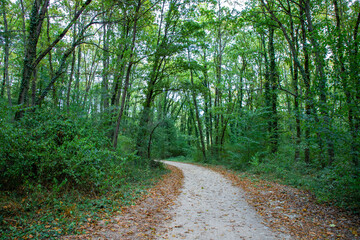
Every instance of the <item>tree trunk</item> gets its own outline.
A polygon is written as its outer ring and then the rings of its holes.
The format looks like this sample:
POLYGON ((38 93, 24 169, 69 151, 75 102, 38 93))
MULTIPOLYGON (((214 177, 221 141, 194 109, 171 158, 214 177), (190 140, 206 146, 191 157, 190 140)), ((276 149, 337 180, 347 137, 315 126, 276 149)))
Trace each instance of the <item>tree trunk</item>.
POLYGON ((272 153, 276 153, 278 149, 278 125, 277 104, 277 95, 276 91, 277 87, 277 74, 275 57, 274 40, 274 28, 270 26, 269 35, 269 48, 270 66, 269 70, 270 100, 271 109, 270 126, 271 130, 270 135, 271 151, 272 153))
MULTIPOLYGON (((358 33, 360 22, 360 13, 358 13, 357 20, 354 27, 353 36, 353 43, 351 47, 350 62, 350 69, 351 67, 350 76, 351 81, 355 86, 355 97, 353 101, 360 102, 360 82, 359 80, 360 76, 359 63, 360 59, 359 50, 359 43, 360 39, 359 38, 358 33)), ((353 122, 354 122, 353 126, 352 137, 354 144, 353 149, 354 147, 353 155, 352 159, 355 166, 360 167, 360 145, 359 141, 360 129, 360 114, 359 107, 353 109, 353 122)))
MULTIPOLYGON (((7 21, 6 10, 5 2, 3 1, 1 2, 3 14, 4 28, 4 81, 3 81, 6 86, 7 97, 9 106, 12 106, 11 91, 11 89, 9 77, 9 70, 8 72, 9 66, 10 44, 9 33, 8 25, 7 21)), ((3 92, 4 90, 4 86, 2 90, 3 92)))
POLYGON ((311 162, 310 155, 310 124, 309 122, 311 118, 311 114, 313 111, 313 101, 311 95, 311 91, 310 68, 310 63, 308 49, 306 32, 305 21, 304 12, 302 7, 300 5, 300 18, 302 34, 302 44, 304 59, 304 64, 305 76, 303 76, 303 79, 305 87, 305 110, 306 116, 305 137, 306 145, 304 149, 304 159, 305 163, 309 164, 311 162))
POLYGON ((78 49, 77 56, 77 65, 75 73, 75 84, 74 89, 76 90, 76 94, 75 98, 76 100, 76 104, 80 105, 80 96, 79 92, 80 88, 80 82, 81 78, 80 73, 82 58, 82 48, 80 44, 77 48, 78 49))
POLYGON ((196 98, 194 82, 193 77, 193 71, 190 66, 190 51, 188 48, 188 56, 190 71, 190 79, 192 87, 192 97, 195 110, 195 114, 197 123, 200 140, 200 144, 204 162, 207 162, 206 151, 205 143, 203 133, 202 125, 199 112, 198 106, 196 98))
POLYGON ((130 52, 129 62, 127 70, 124 84, 124 88, 122 96, 120 109, 113 137, 113 147, 116 151, 117 144, 118 142, 118 138, 122 116, 124 111, 125 103, 127 92, 129 85, 131 69, 133 65, 133 60, 137 30, 138 13, 139 13, 142 4, 141 0, 138 0, 134 16, 133 30, 131 47, 130 52))
MULTIPOLYGON (((37 50, 37 45, 40 35, 42 26, 48 6, 50 0, 34 0, 30 16, 30 23, 28 33, 27 42, 25 46, 24 66, 23 67, 22 78, 18 100, 18 105, 26 105, 28 102, 28 92, 31 78, 36 67, 37 66, 33 64, 36 58, 37 50)), ((22 111, 18 111, 16 114, 15 119, 18 119, 22 117, 22 111)))
MULTIPOLYGON (((331 165, 334 160, 335 154, 334 144, 332 139, 331 128, 331 120, 328 112, 327 99, 327 80, 325 75, 324 68, 325 62, 324 64, 325 56, 321 51, 321 47, 316 36, 316 33, 313 27, 311 14, 310 11, 310 0, 303 0, 303 5, 307 22, 307 26, 309 34, 310 41, 313 47, 313 50, 315 55, 316 71, 319 82, 319 87, 318 87, 320 94, 320 106, 319 106, 321 114, 324 119, 324 124, 325 132, 324 137, 327 145, 328 155, 328 165, 331 165)), ((319 140, 322 141, 322 139, 319 140)))
MULTIPOLYGON (((103 34, 103 66, 102 79, 103 77, 102 86, 102 90, 103 108, 105 112, 109 107, 109 99, 108 92, 109 78, 108 80, 109 72, 109 32, 108 34, 109 29, 106 23, 103 26, 104 31, 103 34)), ((106 21, 105 17, 103 20, 106 21)))
POLYGON ((207 65, 206 60, 206 49, 204 49, 204 57, 203 55, 204 67, 203 72, 204 78, 203 85, 206 90, 205 89, 204 98, 204 104, 205 124, 205 129, 206 141, 207 149, 211 149, 210 148, 212 144, 211 140, 212 138, 212 126, 211 121, 212 123, 211 104, 211 92, 209 84, 208 73, 207 65))
MULTIPOLYGON (((299 96, 298 75, 298 69, 296 66, 296 61, 295 63, 293 56, 292 58, 293 60, 291 66, 292 78, 295 97, 294 95, 294 105, 296 128, 295 150, 294 158, 295 162, 300 160, 301 130, 300 110, 299 105, 299 96)), ((294 44, 295 49, 297 53, 299 48, 298 45, 298 40, 295 32, 294 25, 291 8, 290 1, 291 0, 287 0, 287 4, 289 11, 290 24, 291 32, 291 39, 294 44)))
POLYGON ((32 97, 31 105, 34 106, 36 105, 36 93, 37 89, 36 85, 37 81, 37 69, 34 69, 31 83, 31 99, 32 97))

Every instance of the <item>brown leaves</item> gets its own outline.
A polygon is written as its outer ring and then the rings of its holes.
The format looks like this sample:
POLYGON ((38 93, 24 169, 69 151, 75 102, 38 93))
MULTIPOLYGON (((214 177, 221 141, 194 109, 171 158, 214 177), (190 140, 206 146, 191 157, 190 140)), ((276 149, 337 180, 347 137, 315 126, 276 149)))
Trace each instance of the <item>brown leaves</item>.
POLYGON ((257 211, 264 219, 267 225, 275 230, 290 234, 295 238, 300 239, 359 239, 358 233, 360 230, 360 220, 359 216, 352 215, 338 208, 317 203, 315 198, 311 193, 297 189, 288 186, 262 180, 255 177, 255 181, 250 179, 244 175, 237 175, 221 168, 211 168, 219 172, 232 181, 233 184, 242 188, 246 193, 246 199, 257 211))
POLYGON ((170 218, 167 213, 167 208, 172 205, 179 192, 179 190, 183 182, 183 176, 182 171, 175 167, 171 166, 167 166, 172 172, 164 176, 162 180, 157 183, 156 186, 148 190, 146 195, 137 201, 135 205, 131 206, 126 206, 121 208, 121 214, 113 218, 100 221, 85 227, 87 233, 83 235, 79 236, 66 237, 65 239, 125 239, 155 239, 157 227, 163 222, 170 218))

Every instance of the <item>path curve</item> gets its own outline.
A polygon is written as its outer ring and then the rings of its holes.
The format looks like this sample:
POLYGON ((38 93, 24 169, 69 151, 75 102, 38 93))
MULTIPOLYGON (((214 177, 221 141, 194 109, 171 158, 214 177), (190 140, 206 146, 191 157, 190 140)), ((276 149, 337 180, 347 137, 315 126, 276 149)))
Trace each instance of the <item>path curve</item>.
POLYGON ((177 200, 174 208, 169 211, 174 216, 171 221, 165 224, 164 228, 159 234, 158 239, 199 239, 210 240, 255 239, 263 240, 266 239, 290 239, 280 233, 275 233, 269 228, 262 224, 262 219, 250 205, 245 201, 243 191, 239 188, 234 186, 220 174, 206 168, 190 164, 174 162, 164 161, 162 162, 179 168, 183 171, 184 177, 184 183, 182 191, 177 200))

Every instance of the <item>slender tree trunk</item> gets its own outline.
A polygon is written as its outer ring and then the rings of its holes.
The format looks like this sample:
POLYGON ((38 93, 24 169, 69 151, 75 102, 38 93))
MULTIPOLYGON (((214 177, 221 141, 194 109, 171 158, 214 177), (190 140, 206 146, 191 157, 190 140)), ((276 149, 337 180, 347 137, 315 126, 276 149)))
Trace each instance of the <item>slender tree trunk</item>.
MULTIPOLYGON (((200 144, 204 162, 207 162, 206 151, 205 143, 203 133, 202 125, 200 116, 197 102, 196 98, 194 82, 193 77, 193 71, 190 67, 190 79, 192 87, 192 97, 195 110, 195 114, 197 123, 200 140, 200 144)), ((188 48, 188 54, 189 66, 190 64, 190 51, 188 48)))
POLYGON ((278 124, 277 103, 277 96, 276 92, 277 86, 277 74, 275 57, 274 40, 274 33, 275 29, 272 27, 270 27, 269 36, 269 47, 270 67, 269 72, 270 88, 270 92, 271 112, 270 125, 271 131, 270 135, 271 149, 272 153, 276 153, 278 149, 278 124))
MULTIPOLYGON (((49 67, 50 79, 52 79, 54 75, 54 71, 52 61, 52 53, 51 50, 48 54, 49 67)), ((56 85, 55 82, 52 87, 52 95, 53 93, 52 99, 55 107, 57 106, 59 101, 58 100, 56 85)), ((47 16, 47 36, 48 44, 51 44, 50 31, 50 18, 51 17, 47 16)), ((34 105, 35 103, 35 101, 33 103, 34 105)), ((34 100, 36 99, 35 98, 34 96, 34 100)))
POLYGON ((75 98, 76 100, 76 104, 79 104, 80 106, 80 92, 79 94, 80 88, 80 82, 81 78, 80 74, 82 58, 82 48, 80 44, 77 48, 78 49, 77 56, 77 61, 76 65, 77 65, 75 73, 75 84, 74 89, 76 90, 76 94, 75 98))
MULTIPOLYGON (((359 82, 360 76, 359 64, 360 60, 359 47, 360 36, 359 38, 358 33, 360 22, 360 13, 358 13, 357 20, 354 27, 353 33, 353 37, 350 56, 350 69, 351 67, 350 76, 351 81, 355 86, 355 96, 353 101, 360 102, 360 80, 359 82)), ((354 122, 353 126, 352 137, 354 142, 353 161, 354 165, 358 167, 360 166, 360 142, 359 138, 360 134, 360 115, 359 104, 353 111, 353 122, 354 122)))
POLYGON ((71 65, 69 79, 68 84, 66 98, 66 102, 67 110, 69 113, 70 107, 70 98, 72 86, 73 79, 75 66, 76 55, 74 50, 72 54, 71 65))
POLYGON ((31 83, 31 96, 32 100, 31 105, 34 106, 36 105, 36 93, 37 89, 36 85, 37 81, 37 69, 34 69, 31 83))
MULTIPOLYGON (((9 32, 7 20, 6 11, 5 1, 1 1, 2 9, 1 7, 3 17, 4 27, 4 81, 3 81, 6 86, 7 97, 9 106, 12 106, 11 91, 11 89, 9 77, 9 65, 10 45, 9 32)), ((4 86, 2 91, 3 92, 4 90, 4 86)))
MULTIPOLYGON (((312 45, 315 56, 316 67, 316 71, 319 82, 318 87, 320 94, 320 106, 319 106, 321 114, 324 119, 324 128, 325 132, 324 137, 327 145, 328 157, 328 165, 331 165, 334 160, 335 154, 334 144, 332 139, 331 128, 331 120, 328 112, 327 101, 327 81, 326 76, 324 70, 325 63, 324 62, 325 56, 321 51, 321 47, 316 36, 316 33, 313 27, 311 14, 310 11, 310 0, 303 0, 303 5, 307 22, 307 26, 309 34, 309 38, 312 45)), ((322 139, 319 140, 322 141, 322 139)))
POLYGON ((217 22, 218 20, 217 32, 216 45, 217 43, 216 49, 217 49, 215 61, 216 81, 215 87, 214 108, 216 111, 214 114, 214 125, 218 127, 215 128, 215 145, 214 154, 217 159, 218 157, 222 147, 220 144, 221 134, 221 130, 222 122, 221 124, 222 117, 222 113, 221 115, 220 110, 222 99, 222 92, 221 88, 222 80, 222 55, 223 51, 222 32, 222 26, 221 22, 222 20, 221 7, 221 3, 222 2, 218 1, 218 11, 217 22))
POLYGON ((121 91, 123 83, 123 76, 126 69, 125 59, 122 57, 124 57, 122 52, 121 56, 120 54, 117 59, 118 65, 117 69, 119 69, 119 72, 115 75, 114 80, 114 84, 113 91, 111 99, 111 105, 114 106, 118 106, 120 101, 121 91))
MULTIPOLYGON (((71 66, 69 78, 67 90, 66 101, 67 110, 69 113, 70 109, 70 98, 72 86, 73 79, 74 75, 76 58, 76 53, 75 48, 72 54, 71 66)), ((73 36, 72 43, 75 44, 76 40, 77 27, 78 27, 76 22, 74 25, 73 32, 73 36)), ((76 2, 75 9, 75 13, 77 12, 78 4, 78 2, 76 2)))
POLYGON ((21 10, 21 15, 22 21, 23 41, 24 54, 23 58, 25 56, 26 42, 27 42, 26 39, 26 20, 25 15, 26 17, 25 9, 24 5, 23 0, 20 0, 21 10))
POLYGON ((278 134, 277 111, 277 103, 276 88, 277 78, 275 57, 274 42, 274 27, 270 25, 269 30, 269 37, 268 48, 266 49, 265 39, 263 36, 262 38, 264 49, 264 61, 266 70, 265 71, 265 81, 264 85, 265 91, 265 103, 268 112, 267 117, 268 130, 270 147, 272 153, 276 153, 278 146, 278 134))
POLYGON ((151 148, 152 138, 155 131, 158 126, 160 126, 160 123, 162 122, 160 122, 156 124, 154 128, 153 126, 153 128, 149 135, 149 139, 147 149, 147 155, 148 153, 147 158, 150 159, 151 159, 151 148))
POLYGON ((302 44, 304 59, 304 66, 305 76, 303 76, 303 79, 305 87, 305 110, 306 116, 305 137, 306 145, 304 149, 304 161, 309 164, 311 162, 310 155, 310 124, 309 122, 311 118, 311 114, 313 111, 313 101, 311 95, 311 91, 310 68, 310 63, 308 49, 306 32, 305 21, 304 12, 302 7, 300 5, 300 17, 302 37, 302 44))
MULTIPOLYGON (((18 104, 20 105, 24 104, 25 106, 28 102, 28 92, 31 78, 35 69, 34 60, 35 62, 37 51, 37 45, 40 35, 42 26, 48 6, 50 0, 34 0, 30 16, 30 23, 28 33, 27 42, 25 46, 25 53, 23 70, 22 74, 22 78, 18 100, 18 104)), ((22 111, 17 111, 15 118, 18 119, 22 116, 22 111)))
MULTIPOLYGON (((88 73, 86 74, 85 72, 86 79, 87 77, 86 82, 85 93, 83 101, 83 107, 86 108, 87 106, 87 100, 91 86, 94 81, 96 72, 98 65, 98 58, 97 60, 98 54, 98 49, 96 49, 95 54, 94 54, 92 59, 91 60, 91 64, 90 69, 86 69, 86 66, 85 68, 88 73)), ((89 105, 90 107, 91 105, 91 100, 89 105)), ((85 67, 86 65, 86 60, 85 62, 85 67)), ((101 101, 100 104, 101 106, 101 101)))
POLYGON ((2 99, 4 96, 5 88, 6 88, 5 73, 3 75, 3 80, 1 86, 1 93, 0 94, 2 99))
POLYGON ((119 105, 123 83, 124 74, 126 73, 126 69, 127 65, 126 63, 125 54, 128 49, 128 45, 126 43, 126 39, 128 38, 131 26, 130 25, 130 21, 126 21, 126 23, 123 28, 122 35, 121 39, 124 39, 118 47, 119 50, 120 48, 120 53, 117 58, 117 69, 119 69, 119 72, 115 75, 114 79, 114 83, 113 92, 111 99, 111 105, 114 106, 119 106, 119 105))
POLYGON ((206 90, 204 94, 204 101, 205 127, 206 145, 207 145, 206 149, 210 149, 212 142, 211 144, 212 134, 212 129, 211 131, 212 126, 211 121, 212 121, 211 117, 211 91, 209 85, 208 72, 206 60, 206 51, 204 48, 204 53, 203 57, 204 65, 203 73, 204 77, 203 85, 206 90))
MULTIPOLYGON (((300 160, 300 156, 301 134, 301 122, 300 117, 299 96, 298 69, 296 66, 296 62, 294 61, 294 57, 291 58, 293 59, 291 68, 293 84, 294 92, 295 96, 294 97, 294 106, 296 127, 295 153, 294 158, 295 162, 300 160)), ((295 32, 293 19, 292 14, 293 14, 291 10, 290 0, 287 0, 287 4, 289 11, 290 22, 291 32, 291 39, 294 44, 295 42, 294 46, 297 53, 299 48, 298 45, 298 40, 295 32)))
POLYGON ((113 138, 113 148, 116 149, 118 141, 118 138, 122 116, 124 111, 125 103, 127 92, 129 85, 131 69, 133 65, 133 57, 134 53, 137 30, 138 14, 140 10, 142 4, 141 0, 138 0, 134 16, 133 31, 131 47, 130 52, 129 62, 127 70, 124 84, 124 88, 122 96, 120 109, 113 138))
POLYGON ((295 113, 296 131, 296 146, 294 159, 296 161, 300 160, 300 155, 301 135, 301 123, 300 116, 299 97, 298 78, 298 71, 296 67, 294 68, 293 69, 293 82, 294 92, 296 96, 294 98, 294 109, 295 113))
MULTIPOLYGON (((107 25, 108 24, 104 24, 103 29, 104 29, 103 36, 103 71, 102 75, 103 79, 102 84, 102 90, 103 106, 105 112, 109 107, 109 99, 108 92, 109 78, 108 80, 109 72, 109 32, 108 34, 109 29, 107 25)), ((105 18, 104 21, 106 20, 105 18)))

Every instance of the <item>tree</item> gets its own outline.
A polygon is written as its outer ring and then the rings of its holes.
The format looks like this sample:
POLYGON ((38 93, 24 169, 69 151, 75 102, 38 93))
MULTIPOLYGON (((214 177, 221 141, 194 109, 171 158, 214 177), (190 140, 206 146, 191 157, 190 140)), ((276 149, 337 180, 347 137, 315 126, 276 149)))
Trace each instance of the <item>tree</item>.
POLYGON ((12 106, 12 102, 10 86, 9 73, 9 65, 10 45, 10 33, 7 20, 6 9, 6 4, 5 0, 1 0, 1 9, 3 18, 4 26, 4 75, 3 86, 1 91, 1 95, 3 96, 4 88, 4 86, 6 86, 6 90, 8 102, 9 106, 12 106))
MULTIPOLYGON (((49 3, 49 0, 35 0, 33 3, 30 18, 27 41, 25 45, 25 53, 21 84, 20 91, 18 99, 18 104, 23 105, 28 103, 28 91, 31 77, 36 67, 40 62, 54 47, 66 34, 70 28, 74 25, 76 21, 86 8, 90 4, 92 0, 87 0, 75 15, 68 25, 64 29, 52 43, 44 50, 41 53, 37 53, 37 47, 39 39, 42 29, 42 25, 46 16, 47 11, 49 3)), ((22 111, 18 111, 16 115, 17 120, 22 116, 22 111)), ((63 55, 68 57, 71 52, 68 54, 63 55)))

